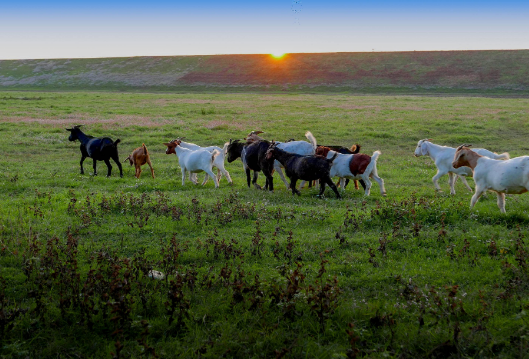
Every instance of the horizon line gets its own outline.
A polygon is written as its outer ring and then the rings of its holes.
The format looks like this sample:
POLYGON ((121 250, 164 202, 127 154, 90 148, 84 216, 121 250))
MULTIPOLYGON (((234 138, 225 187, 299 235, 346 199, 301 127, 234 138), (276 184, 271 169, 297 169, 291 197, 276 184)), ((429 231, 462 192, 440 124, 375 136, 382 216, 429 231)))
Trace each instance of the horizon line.
MULTIPOLYGON (((119 56, 86 57, 65 57, 33 58, 4 59, 0 59, 0 61, 22 61, 45 60, 72 60, 95 59, 108 59, 131 58, 165 57, 186 57, 209 56, 233 56, 256 55, 256 56, 263 55, 273 55, 270 53, 226 53, 224 54, 221 53, 217 54, 200 54, 178 55, 141 55, 119 56)), ((318 52, 285 52, 284 55, 309 54, 344 54, 351 53, 349 54, 358 53, 399 53, 422 52, 474 52, 497 51, 527 51, 529 48, 518 49, 481 49, 463 50, 459 49, 445 50, 396 50, 398 51, 391 50, 383 51, 385 50, 373 51, 340 51, 318 52)))

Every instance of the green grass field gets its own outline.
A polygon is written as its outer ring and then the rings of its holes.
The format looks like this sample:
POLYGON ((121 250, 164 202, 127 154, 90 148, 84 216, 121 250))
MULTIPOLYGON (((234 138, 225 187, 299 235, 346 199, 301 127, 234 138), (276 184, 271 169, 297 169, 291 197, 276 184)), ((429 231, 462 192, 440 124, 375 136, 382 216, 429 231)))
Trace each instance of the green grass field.
POLYGON ((529 247, 529 195, 507 196, 507 215, 500 215, 493 192, 480 200, 472 212, 468 208, 471 195, 458 181, 455 196, 450 196, 446 176, 441 182, 444 193, 435 193, 431 179, 437 170, 430 158, 412 156, 418 140, 427 137, 439 144, 454 146, 467 143, 516 156, 529 154, 529 99, 470 97, 220 94, 146 94, 82 92, 0 92, 0 335, 0 358, 208 357, 266 358, 427 357, 529 357, 529 247), (385 181, 388 197, 382 197, 375 182, 369 198, 349 186, 341 201, 328 189, 324 200, 316 197, 318 189, 303 189, 301 197, 292 197, 276 174, 274 194, 247 188, 240 161, 225 165, 235 183, 230 187, 223 177, 217 190, 210 180, 204 187, 182 182, 176 155, 166 155, 162 143, 182 135, 199 145, 222 145, 230 139, 241 138, 252 130, 265 130, 264 137, 275 140, 302 139, 309 129, 321 144, 342 145, 361 144, 363 154, 379 150, 378 173, 385 181), (66 128, 80 123, 87 134, 120 138, 119 151, 122 159, 144 142, 149 149, 157 178, 152 179, 146 166, 140 180, 134 177, 134 168, 124 164, 124 178, 119 178, 116 164, 109 179, 103 162, 98 163, 98 176, 92 176, 91 159, 85 161, 85 175, 79 175, 79 142, 69 143, 66 128), (151 268, 167 274, 163 280, 148 278, 151 268))

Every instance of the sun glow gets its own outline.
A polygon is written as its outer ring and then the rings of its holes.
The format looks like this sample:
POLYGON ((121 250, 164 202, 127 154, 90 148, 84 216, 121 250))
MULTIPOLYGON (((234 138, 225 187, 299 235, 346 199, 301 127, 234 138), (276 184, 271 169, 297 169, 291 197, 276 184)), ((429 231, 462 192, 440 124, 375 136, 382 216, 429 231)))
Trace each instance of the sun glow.
POLYGON ((270 54, 273 58, 278 59, 279 59, 285 56, 287 54, 285 53, 272 53, 270 54))

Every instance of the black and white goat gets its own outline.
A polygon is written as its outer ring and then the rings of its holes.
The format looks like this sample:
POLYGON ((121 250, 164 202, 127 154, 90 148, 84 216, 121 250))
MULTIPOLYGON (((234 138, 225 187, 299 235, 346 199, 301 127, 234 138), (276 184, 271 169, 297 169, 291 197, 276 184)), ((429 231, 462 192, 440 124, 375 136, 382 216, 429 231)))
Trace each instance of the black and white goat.
POLYGON ((270 142, 263 140, 256 141, 248 145, 245 143, 238 140, 232 141, 231 138, 227 147, 227 161, 230 163, 234 161, 238 158, 241 158, 247 178, 247 183, 250 188, 252 183, 256 189, 261 189, 261 187, 257 184, 258 172, 262 171, 266 178, 266 183, 264 188, 273 191, 273 184, 274 160, 266 160, 266 152, 270 146, 270 142), (254 171, 253 180, 251 178, 250 171, 254 171))
MULTIPOLYGON (((306 138, 310 141, 310 143, 306 141, 291 141, 283 143, 279 142, 276 142, 277 147, 287 152, 302 155, 314 155, 317 147, 317 142, 315 138, 311 132, 307 131, 305 134, 306 138)), ((252 131, 246 138, 247 145, 248 144, 259 141, 265 140, 258 135, 265 132, 259 131, 252 131)), ((277 171, 281 179, 287 188, 288 190, 289 185, 282 171, 282 166, 279 161, 274 161, 274 170, 277 171)), ((305 181, 302 181, 300 187, 303 187, 305 181)))

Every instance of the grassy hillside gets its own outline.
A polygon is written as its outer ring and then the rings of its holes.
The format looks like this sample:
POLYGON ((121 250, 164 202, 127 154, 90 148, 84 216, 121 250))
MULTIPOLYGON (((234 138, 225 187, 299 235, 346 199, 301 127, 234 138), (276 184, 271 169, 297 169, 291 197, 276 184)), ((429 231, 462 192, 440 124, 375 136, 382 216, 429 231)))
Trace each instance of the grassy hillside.
POLYGON ((529 50, 510 51, 458 51, 436 52, 350 53, 304 54, 289 54, 279 60, 267 55, 233 55, 76 59, 0 61, 0 89, 9 90, 17 89, 70 90, 88 89, 93 90, 141 90, 186 92, 191 91, 259 91, 374 92, 430 92, 518 94, 526 95, 529 90, 529 50))

